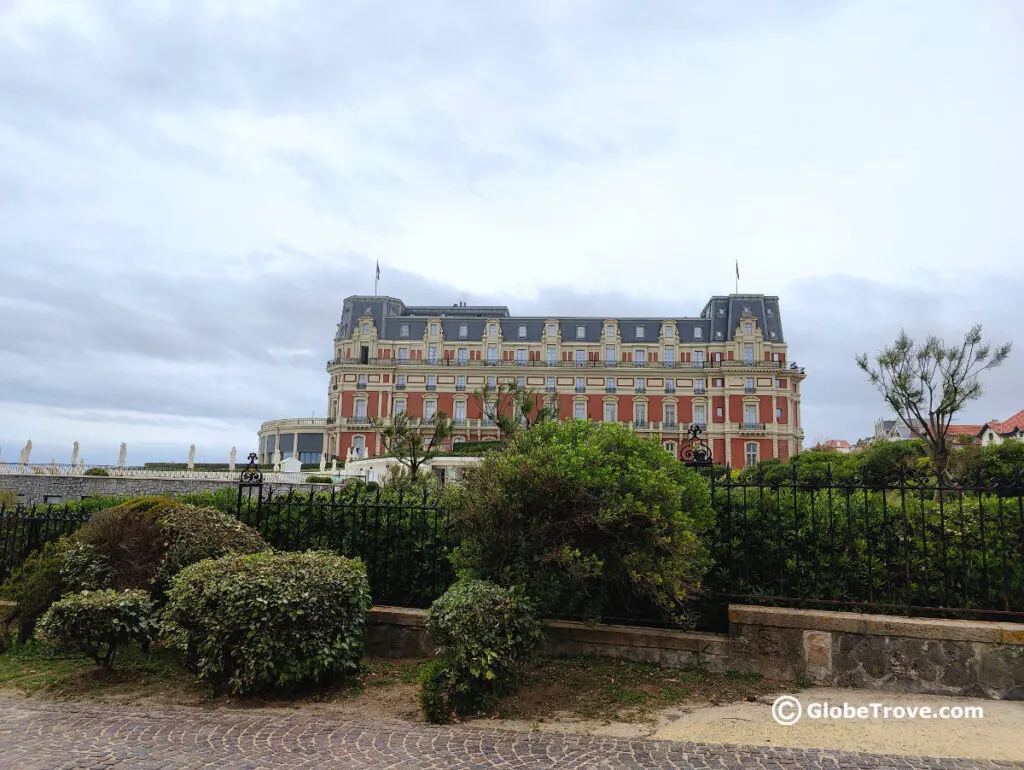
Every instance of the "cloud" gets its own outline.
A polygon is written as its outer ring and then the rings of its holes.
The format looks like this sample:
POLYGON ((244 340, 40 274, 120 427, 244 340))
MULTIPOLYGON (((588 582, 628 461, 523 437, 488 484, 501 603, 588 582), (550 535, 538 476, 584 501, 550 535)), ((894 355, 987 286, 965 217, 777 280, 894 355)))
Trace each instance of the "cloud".
MULTIPOLYGON (((383 264, 382 290, 416 304, 479 301, 530 314, 679 315, 699 312, 709 296, 731 291, 733 259, 741 261, 742 290, 780 295, 791 357, 808 369, 802 407, 808 438, 863 436, 884 409, 851 360, 890 341, 900 327, 955 337, 977 319, 996 340, 1011 339, 1021 320, 1013 301, 1024 282, 1018 203, 1024 196, 1023 14, 1010 5, 921 2, 895 6, 882 0, 622 3, 573 0, 497 3, 237 0, 18 2, 0 6, 0 384, 0 445, 89 438, 111 460, 127 432, 157 453, 179 445, 190 420, 210 447, 252 444, 260 420, 326 409, 324 369, 343 296, 372 291, 373 264, 383 264)), ((988 394, 966 417, 977 421, 1016 412, 1021 350, 986 380, 988 394)))

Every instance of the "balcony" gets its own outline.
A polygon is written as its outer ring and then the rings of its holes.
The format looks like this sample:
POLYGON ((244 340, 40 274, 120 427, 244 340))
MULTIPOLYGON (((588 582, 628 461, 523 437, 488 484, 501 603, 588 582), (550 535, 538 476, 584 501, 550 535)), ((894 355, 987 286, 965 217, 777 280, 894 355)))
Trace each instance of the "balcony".
POLYGON ((607 393, 615 393, 616 391, 616 387, 614 386, 606 386, 605 389, 607 393))
POLYGON ((745 386, 744 391, 747 394, 752 394, 756 393, 756 388, 753 386, 745 386))
POLYGON ((405 390, 406 388, 406 383, 402 382, 403 383, 397 383, 396 385, 396 389, 401 390, 405 390))
POLYGON ((676 390, 674 386, 672 387, 666 387, 665 389, 665 393, 668 394, 675 394, 676 390))
POLYGON ((366 425, 370 424, 370 418, 365 415, 355 415, 355 416, 347 418, 347 424, 354 425, 366 425))
POLYGON ((700 428, 701 431, 706 431, 707 426, 705 420, 698 420, 700 421, 695 421, 691 424, 700 428))
POLYGON ((326 418, 326 424, 328 425, 332 425, 335 423, 336 419, 335 417, 330 417, 326 418))
POLYGON ((467 425, 467 420, 463 417, 457 417, 452 420, 454 426, 463 427, 467 425))
POLYGON ((697 395, 703 395, 706 393, 706 389, 702 386, 700 387, 696 387, 695 385, 694 390, 694 394, 697 395))
POLYGON ((664 429, 671 430, 675 429, 679 427, 678 423, 674 420, 664 420, 663 425, 664 429))
POLYGON ((435 391, 436 389, 436 384, 427 384, 425 388, 428 391, 435 391))
POLYGON ((740 430, 746 432, 762 432, 766 430, 766 425, 762 423, 746 422, 740 423, 740 430))
POLYGON ((366 390, 367 386, 367 384, 362 382, 356 384, 356 389, 361 390, 366 390))
POLYGON ((645 429, 651 426, 650 425, 647 420, 634 420, 631 426, 635 429, 645 429))
POLYGON ((466 390, 466 386, 464 385, 456 385, 456 391, 460 392, 464 392, 466 390))
POLYGON ((552 393, 556 392, 556 388, 553 386, 546 386, 545 390, 546 390, 547 393, 552 393))
POLYGON ((577 386, 579 385, 575 386, 575 392, 578 393, 584 393, 587 391, 586 390, 585 386, 577 386))
POLYGON ((646 387, 644 386, 639 386, 635 388, 635 393, 642 394, 646 393, 646 387))
POLYGON ((635 367, 646 367, 647 363, 646 361, 635 361, 634 364, 635 367))

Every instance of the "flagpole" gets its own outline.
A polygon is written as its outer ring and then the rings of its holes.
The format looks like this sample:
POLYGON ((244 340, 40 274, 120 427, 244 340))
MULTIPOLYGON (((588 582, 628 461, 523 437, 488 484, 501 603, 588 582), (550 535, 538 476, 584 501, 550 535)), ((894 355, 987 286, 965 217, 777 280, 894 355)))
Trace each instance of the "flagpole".
POLYGON ((736 275, 735 282, 735 294, 738 294, 739 269, 738 266, 738 258, 735 262, 736 266, 735 275, 736 275))
POLYGON ((380 276, 380 272, 379 259, 376 263, 375 283, 374 296, 378 296, 378 285, 380 276))

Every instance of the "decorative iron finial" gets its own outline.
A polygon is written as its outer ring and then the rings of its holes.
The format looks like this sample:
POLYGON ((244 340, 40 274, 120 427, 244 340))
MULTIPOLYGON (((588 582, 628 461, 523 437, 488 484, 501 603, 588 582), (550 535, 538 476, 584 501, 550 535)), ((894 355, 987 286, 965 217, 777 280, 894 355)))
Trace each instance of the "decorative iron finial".
POLYGON ((702 429, 699 423, 692 423, 688 431, 690 435, 689 441, 683 447, 680 455, 683 462, 690 467, 709 467, 713 465, 713 461, 711 448, 700 436, 702 429))
POLYGON ((240 480, 242 484, 251 484, 253 485, 262 484, 263 480, 263 475, 257 465, 257 453, 251 452, 248 456, 248 465, 242 471, 240 480))

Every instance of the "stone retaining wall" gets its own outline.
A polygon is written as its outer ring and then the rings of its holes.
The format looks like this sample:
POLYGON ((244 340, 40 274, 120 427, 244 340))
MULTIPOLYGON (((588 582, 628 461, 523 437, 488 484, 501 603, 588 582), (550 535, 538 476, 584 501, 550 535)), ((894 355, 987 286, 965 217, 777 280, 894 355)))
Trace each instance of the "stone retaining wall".
MULTIPOLYGON (((924 619, 731 605, 729 635, 555 621, 548 624, 547 654, 618 657, 676 668, 752 672, 783 681, 807 680, 822 684, 880 690, 1024 700, 1024 624, 924 619)), ((423 610, 375 606, 369 617, 367 633, 367 653, 377 657, 427 657, 433 653, 425 634, 423 610)))

